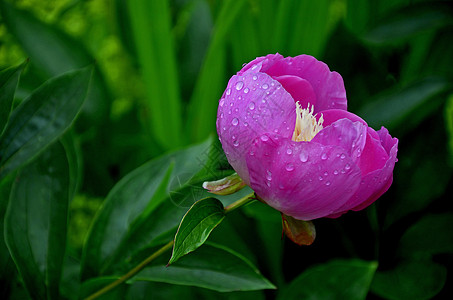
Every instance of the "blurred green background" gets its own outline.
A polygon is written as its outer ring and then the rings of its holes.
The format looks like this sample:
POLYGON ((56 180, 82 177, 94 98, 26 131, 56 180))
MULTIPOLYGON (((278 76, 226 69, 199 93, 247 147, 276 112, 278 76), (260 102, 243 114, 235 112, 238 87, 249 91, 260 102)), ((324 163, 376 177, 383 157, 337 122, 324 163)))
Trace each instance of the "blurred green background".
MULTIPOLYGON (((318 238, 314 245, 300 248, 280 239, 280 220, 274 216, 267 219, 248 209, 235 216, 229 226, 241 227, 234 232, 247 243, 247 251, 262 272, 276 284, 289 288, 258 295, 269 298, 298 296, 289 283, 295 278, 302 282, 301 274, 308 268, 338 258, 356 258, 379 263, 371 285, 368 299, 429 299, 435 296, 445 299, 453 295, 453 214, 451 207, 453 196, 453 7, 451 1, 363 0, 274 1, 266 0, 175 0, 171 1, 121 0, 27 0, 5 1, 0 2, 0 69, 19 64, 29 57, 29 63, 21 77, 15 100, 16 105, 47 79, 71 70, 94 64, 96 69, 89 95, 72 133, 76 145, 79 170, 79 187, 70 209, 68 245, 75 257, 80 256, 84 238, 94 214, 113 185, 125 175, 145 162, 170 151, 214 137, 217 105, 229 78, 255 57, 278 52, 285 56, 309 54, 325 62, 343 77, 347 91, 349 110, 361 116, 375 129, 385 126, 400 142, 393 187, 379 200, 365 211, 348 214, 337 220, 317 220, 318 238), (261 246, 270 248, 265 254, 259 252, 261 246)), ((192 289, 191 296, 218 297, 209 292, 192 289)), ((8 274, 2 273, 4 291, 10 293, 8 274)), ((170 290, 168 286, 161 284, 160 290, 170 290)))

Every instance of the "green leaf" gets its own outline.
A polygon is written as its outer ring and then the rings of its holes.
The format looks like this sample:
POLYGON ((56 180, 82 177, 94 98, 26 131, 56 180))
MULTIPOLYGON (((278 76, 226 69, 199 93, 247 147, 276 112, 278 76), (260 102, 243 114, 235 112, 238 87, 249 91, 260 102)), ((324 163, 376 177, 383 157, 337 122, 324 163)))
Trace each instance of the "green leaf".
POLYGON ((76 71, 70 72, 47 81, 17 107, 13 112, 0 140, 0 179, 9 173, 29 162, 66 131, 71 125, 79 112, 86 97, 92 72, 92 68, 85 68, 76 71))
POLYGON ((205 57, 202 68, 199 74, 190 102, 188 116, 188 124, 190 124, 191 141, 199 141, 204 139, 215 131, 216 109, 223 90, 226 86, 225 77, 226 60, 225 41, 226 36, 234 24, 235 20, 240 14, 246 1, 242 0, 227 0, 221 2, 222 6, 216 21, 214 28, 213 36, 205 57))
POLYGON ((29 293, 33 298, 44 299, 59 299, 59 285, 65 251, 69 193, 69 167, 65 151, 62 145, 58 142, 50 147, 36 160, 21 171, 13 185, 9 203, 5 218, 5 238, 8 248, 26 287, 29 293))
POLYGON ((172 255, 168 263, 169 265, 175 262, 183 256, 193 251, 202 245, 207 239, 214 228, 225 218, 225 214, 223 204, 218 200, 214 198, 206 198, 198 201, 192 206, 182 219, 175 237, 172 255))
POLYGON ((448 5, 438 2, 436 3, 421 3, 404 7, 400 10, 390 14, 385 18, 374 28, 365 35, 365 40, 371 43, 378 44, 391 43, 407 39, 419 33, 440 28, 452 24, 452 15, 451 10, 448 5))
POLYGON ((408 261, 400 264, 394 270, 379 272, 376 273, 371 286, 372 292, 386 299, 412 299, 416 300, 427 299, 431 299, 441 290, 445 283, 447 274, 447 270, 444 266, 428 261, 424 262, 412 261, 408 261))
MULTIPOLYGON (((72 37, 60 30, 55 26, 44 23, 27 11, 16 8, 6 1, 0 1, 0 9, 2 20, 6 25, 9 31, 18 41, 24 50, 30 58, 30 62, 38 68, 42 81, 76 69, 82 68, 94 63, 96 60, 88 51, 82 42, 72 37)), ((87 99, 84 104, 82 118, 86 116, 89 122, 80 122, 81 127, 85 129, 90 128, 93 124, 98 123, 105 119, 110 109, 110 101, 111 97, 107 94, 108 89, 101 74, 95 65, 91 88, 88 92, 87 99)))
POLYGON ((290 285, 280 294, 278 299, 349 299, 353 300, 358 299, 365 299, 367 295, 372 279, 377 267, 377 263, 358 260, 336 260, 310 268, 305 271, 290 283, 290 285))
POLYGON ((171 17, 169 5, 169 1, 165 0, 149 1, 143 0, 129 1, 129 10, 131 23, 135 42, 137 49, 140 64, 142 68, 143 78, 147 91, 147 104, 151 129, 158 140, 165 149, 174 149, 175 147, 183 144, 181 100, 174 49, 172 32, 171 31, 171 17))
POLYGON ((363 107, 359 113, 367 122, 371 127, 378 128, 383 125, 388 128, 390 132, 397 130, 404 132, 416 126, 434 111, 442 102, 436 101, 430 101, 436 96, 447 90, 450 85, 448 81, 442 78, 425 78, 416 82, 400 90, 387 92, 383 95, 380 95, 372 102, 363 107))
POLYGON ((134 277, 131 281, 155 281, 176 284, 197 286, 222 292, 237 291, 245 291, 265 289, 273 289, 276 287, 262 276, 256 268, 246 259, 228 248, 213 244, 207 243, 194 252, 183 257, 177 262, 168 267, 163 264, 151 266, 146 268, 134 277))
MULTIPOLYGON (((172 196, 178 191, 191 185, 191 179, 204 168, 204 153, 209 150, 212 141, 208 141, 177 152, 171 153, 147 163, 128 174, 112 189, 93 223, 84 248, 82 263, 82 278, 85 279, 103 274, 110 274, 118 270, 125 271, 143 258, 149 255, 147 251, 151 248, 168 242, 174 234, 181 219, 188 207, 183 206, 172 196)), ((197 200, 195 194, 191 204, 197 200)))
POLYGON ((0 74, 0 136, 3 131, 8 120, 10 115, 14 98, 15 91, 18 85, 20 75, 27 62, 26 61, 18 66, 9 68, 1 71, 0 74))
POLYGON ((451 233, 451 228, 453 228, 453 213, 443 213, 445 214, 431 215, 427 215, 422 218, 405 232, 400 241, 399 251, 403 257, 418 255, 431 254, 431 255, 445 253, 453 253, 453 236, 451 233))

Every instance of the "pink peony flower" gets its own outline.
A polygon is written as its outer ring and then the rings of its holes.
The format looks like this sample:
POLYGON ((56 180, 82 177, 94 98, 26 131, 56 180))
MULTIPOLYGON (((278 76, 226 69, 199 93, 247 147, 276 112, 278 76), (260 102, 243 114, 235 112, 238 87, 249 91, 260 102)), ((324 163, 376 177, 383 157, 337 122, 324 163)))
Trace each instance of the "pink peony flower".
POLYGON ((229 162, 246 184, 250 186, 265 203, 287 215, 300 220, 310 220, 323 217, 337 217, 349 210, 360 210, 371 204, 389 188, 393 179, 393 171, 396 160, 398 139, 391 137, 385 127, 376 132, 361 118, 347 111, 347 98, 342 78, 337 72, 331 72, 326 64, 306 55, 285 58, 277 54, 257 58, 243 67, 238 73, 231 78, 219 103, 217 119, 217 132, 229 162))

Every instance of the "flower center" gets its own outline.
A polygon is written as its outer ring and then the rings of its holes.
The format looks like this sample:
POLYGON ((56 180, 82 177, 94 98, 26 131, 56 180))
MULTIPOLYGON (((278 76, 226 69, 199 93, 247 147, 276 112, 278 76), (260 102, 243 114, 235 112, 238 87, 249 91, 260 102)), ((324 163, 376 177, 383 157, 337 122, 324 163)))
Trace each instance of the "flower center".
POLYGON ((314 106, 312 105, 310 110, 310 103, 306 109, 302 109, 299 103, 296 101, 296 115, 297 113, 295 129, 293 135, 292 140, 297 142, 304 141, 308 141, 312 140, 319 131, 323 129, 322 123, 324 122, 322 113, 318 121, 313 114, 314 110, 314 106))

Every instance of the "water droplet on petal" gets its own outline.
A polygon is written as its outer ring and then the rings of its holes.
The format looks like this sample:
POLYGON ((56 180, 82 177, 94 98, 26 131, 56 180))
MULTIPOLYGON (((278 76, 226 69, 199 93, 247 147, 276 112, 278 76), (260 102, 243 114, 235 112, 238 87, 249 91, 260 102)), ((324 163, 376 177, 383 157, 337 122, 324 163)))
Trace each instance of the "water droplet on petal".
POLYGON ((239 121, 237 118, 233 118, 231 124, 232 122, 233 127, 234 126, 238 125, 239 121))
POLYGON ((268 89, 269 87, 269 85, 265 83, 265 84, 262 85, 262 89, 268 89))
POLYGON ((292 163, 288 163, 285 168, 288 172, 289 170, 289 172, 294 170, 294 165, 292 163))
POLYGON ((318 181, 323 181, 323 177, 321 176, 320 175, 318 179, 320 180, 318 181))
POLYGON ((302 162, 304 163, 308 161, 308 154, 305 152, 301 152, 299 156, 299 157, 301 161, 302 162))
POLYGON ((241 90, 244 85, 245 84, 241 81, 238 81, 236 84, 235 88, 237 89, 235 90, 241 90))
POLYGON ((226 94, 227 96, 231 94, 231 90, 229 87, 226 92, 226 94))
POLYGON ((267 181, 266 184, 269 188, 271 185, 270 181, 267 181))
POLYGON ((255 108, 255 103, 254 102, 250 102, 248 105, 249 109, 252 110, 255 108))
POLYGON ((246 122, 244 122, 244 126, 247 127, 248 125, 248 123, 246 122))
POLYGON ((328 180, 325 184, 327 186, 329 186, 331 184, 328 180))
POLYGON ((338 173, 338 170, 334 170, 333 174, 336 175, 338 175, 339 171, 338 173))
POLYGON ((290 155, 292 154, 292 149, 288 148, 286 152, 289 156, 290 155))
POLYGON ((257 76, 255 74, 252 78, 253 80, 257 80, 257 76))
POLYGON ((345 159, 346 156, 343 152, 340 156, 341 159, 345 159))
POLYGON ((224 113, 221 113, 220 116, 221 119, 223 119, 224 115, 224 113))
POLYGON ((261 138, 262 141, 264 142, 268 141, 269 137, 266 135, 262 135, 261 138))
POLYGON ((237 147, 239 146, 239 143, 236 139, 233 143, 234 146, 237 147))
POLYGON ((323 160, 326 160, 327 158, 327 154, 325 153, 324 152, 321 156, 322 161, 323 160))
POLYGON ((328 174, 327 170, 325 173, 324 171, 324 176, 327 176, 328 174))
POLYGON ((284 188, 283 184, 281 182, 279 185, 279 189, 283 190, 284 188))
POLYGON ((246 94, 249 92, 249 88, 245 88, 244 91, 245 95, 246 94))
POLYGON ((350 164, 346 164, 344 168, 346 169, 344 170, 349 170, 351 168, 350 164))
POLYGON ((267 171, 266 178, 269 182, 270 181, 272 180, 272 173, 269 171, 267 171))
POLYGON ((223 106, 225 101, 223 100, 225 99, 221 99, 219 104, 222 108, 223 106))

